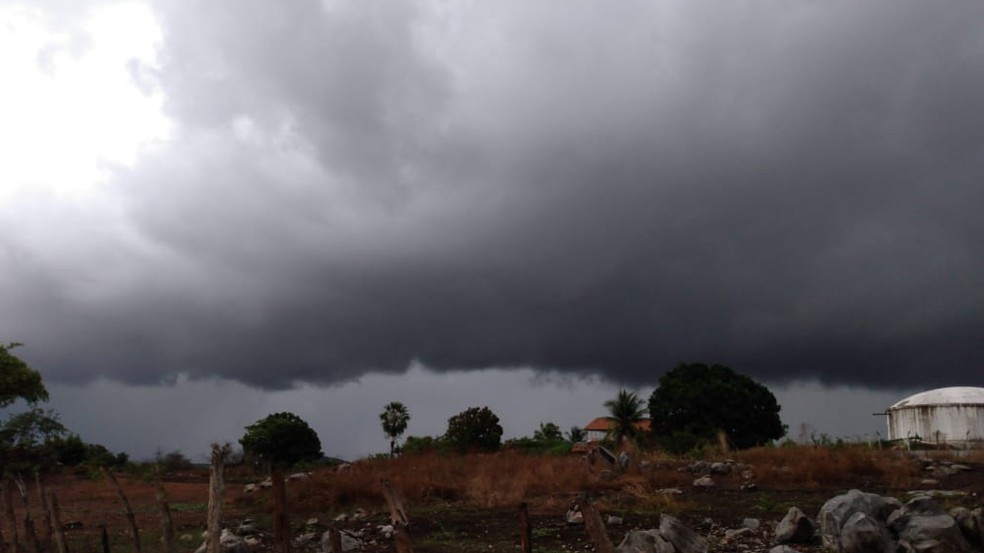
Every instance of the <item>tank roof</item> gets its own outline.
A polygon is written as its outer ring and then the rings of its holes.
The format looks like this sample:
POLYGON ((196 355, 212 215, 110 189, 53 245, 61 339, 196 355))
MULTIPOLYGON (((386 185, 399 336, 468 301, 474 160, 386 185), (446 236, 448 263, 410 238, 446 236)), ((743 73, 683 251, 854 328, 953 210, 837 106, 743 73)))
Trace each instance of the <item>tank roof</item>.
POLYGON ((890 409, 899 409, 908 407, 965 404, 977 404, 984 405, 984 388, 976 387, 946 387, 918 393, 904 399, 891 406, 890 409))

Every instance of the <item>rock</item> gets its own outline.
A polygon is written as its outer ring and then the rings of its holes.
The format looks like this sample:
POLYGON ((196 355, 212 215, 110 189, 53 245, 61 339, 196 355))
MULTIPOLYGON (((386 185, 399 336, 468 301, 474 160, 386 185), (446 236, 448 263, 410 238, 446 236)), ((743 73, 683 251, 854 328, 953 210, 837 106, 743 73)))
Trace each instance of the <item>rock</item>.
POLYGON ((341 553, 361 549, 363 545, 362 540, 354 534, 350 532, 344 530, 340 531, 341 543, 341 552, 335 552, 331 546, 330 533, 326 531, 322 535, 320 543, 322 553, 341 553))
POLYGON ((939 481, 935 479, 924 479, 920 481, 920 485, 930 486, 934 486, 939 484, 939 481))
POLYGON ((951 467, 950 468, 956 471, 969 471, 973 470, 969 466, 961 464, 953 464, 949 466, 951 467))
POLYGON ((617 462, 619 467, 623 470, 628 469, 631 462, 631 459, 627 452, 623 451, 619 454, 617 462))
POLYGON ((299 535, 293 541, 294 547, 301 548, 313 542, 318 538, 318 534, 312 532, 299 535))
POLYGON ((974 551, 958 524, 956 519, 930 497, 920 496, 909 501, 903 508, 892 514, 889 520, 889 525, 899 538, 901 547, 925 553, 970 553, 974 551))
POLYGON ((306 520, 305 523, 306 526, 313 526, 318 524, 319 523, 319 519, 315 517, 313 517, 306 520))
POLYGON ((252 520, 246 519, 238 526, 236 531, 241 535, 251 534, 256 532, 257 529, 255 524, 252 520))
POLYGON ((635 530, 628 532, 623 540, 616 549, 619 553, 675 553, 674 546, 663 537, 658 530, 653 529, 645 531, 635 530))
POLYGON ((302 480, 310 478, 311 474, 310 472, 305 472, 303 473, 294 473, 287 476, 286 480, 289 481, 302 480))
POLYGON ((816 533, 816 525, 798 507, 791 507, 785 516, 778 524, 775 531, 775 538, 778 543, 808 543, 814 540, 816 533))
POLYGON ((974 543, 980 543, 980 530, 971 510, 963 507, 957 507, 950 510, 949 514, 953 517, 958 527, 969 542, 974 543))
POLYGON ((753 480, 755 475, 753 470, 748 469, 741 471, 741 475, 742 479, 748 481, 753 480))
POLYGON ((194 541, 195 537, 191 534, 189 534, 185 533, 187 534, 182 534, 179 539, 180 541, 185 542, 190 542, 194 541))
POLYGON ((819 517, 820 533, 824 547, 835 551, 839 551, 841 531, 845 524, 855 513, 862 512, 878 524, 883 523, 893 511, 902 507, 901 502, 893 498, 888 498, 854 489, 830 499, 821 507, 819 517))
MULTIPOLYGON (((250 553, 250 547, 242 538, 236 535, 228 529, 223 529, 220 536, 220 549, 222 553, 250 553)), ((206 541, 202 543, 195 553, 204 553, 207 549, 207 536, 206 541)))
POLYGON ((757 489, 757 484, 753 482, 746 482, 740 486, 740 490, 743 491, 753 491, 757 489))
POLYGON ((725 462, 715 462, 710 465, 710 473, 714 474, 727 475, 731 473, 733 469, 733 464, 725 462))
POLYGON ((725 532, 724 539, 727 541, 732 539, 736 537, 740 537, 744 535, 752 532, 752 529, 745 527, 737 529, 727 529, 725 532))
POLYGON ((336 522, 344 522, 348 520, 349 519, 349 515, 345 513, 342 513, 338 515, 334 518, 335 523, 336 522))
POLYGON ((687 466, 687 471, 694 474, 700 474, 705 475, 710 473, 711 464, 705 461, 696 461, 687 466))
POLYGON ((619 525, 623 524, 623 518, 613 515, 609 515, 606 521, 606 525, 612 526, 615 525, 619 525))
POLYGON ((667 541, 671 543, 676 553, 706 553, 708 550, 708 545, 705 539, 699 536, 675 517, 668 515, 662 515, 660 521, 659 534, 667 541))
POLYGON ((258 484, 254 483, 249 483, 244 486, 244 493, 249 494, 253 493, 259 490, 260 488, 258 484))
POLYGON ((769 550, 769 553, 799 553, 798 551, 786 545, 778 545, 769 550))
POLYGON ((707 488, 714 487, 715 483, 710 476, 702 476, 702 477, 695 479, 692 484, 694 488, 707 488))
POLYGON ((656 491, 655 493, 661 495, 679 495, 683 494, 683 491, 677 488, 664 488, 656 491))
POLYGON ((894 553, 896 548, 886 528, 881 522, 861 511, 857 511, 845 522, 840 533, 840 553, 894 553))
POLYGON ((752 530, 756 530, 760 527, 761 523, 759 519, 755 518, 745 518, 742 522, 743 527, 748 528, 752 530))
POLYGON ((583 515, 579 509, 569 509, 565 515, 565 520, 568 525, 579 525, 584 523, 583 515))
POLYGON ((385 538, 390 539, 394 535, 395 529, 393 525, 381 525, 376 528, 385 538))

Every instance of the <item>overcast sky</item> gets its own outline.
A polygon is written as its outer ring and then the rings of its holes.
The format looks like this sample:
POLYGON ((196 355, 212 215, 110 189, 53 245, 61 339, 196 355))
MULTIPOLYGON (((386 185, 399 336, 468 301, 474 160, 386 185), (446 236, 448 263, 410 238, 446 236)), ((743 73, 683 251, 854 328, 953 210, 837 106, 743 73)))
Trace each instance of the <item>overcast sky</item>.
POLYGON ((490 405, 512 435, 529 434, 542 419, 568 426, 587 423, 622 385, 648 397, 660 375, 683 360, 726 364, 775 388, 793 435, 802 422, 836 435, 863 436, 885 424, 870 415, 915 390, 951 385, 984 385, 984 218, 977 214, 984 202, 984 4, 976 1, 854 0, 664 1, 513 0, 209 1, 1 0, 0 10, 0 340, 26 343, 17 353, 42 372, 64 421, 85 438, 142 455, 156 447, 204 451, 209 441, 237 440, 244 425, 277 409, 308 416, 333 454, 352 456, 386 448, 376 416, 384 403, 399 399, 412 408, 412 434, 440 434, 448 417, 470 405, 490 405))

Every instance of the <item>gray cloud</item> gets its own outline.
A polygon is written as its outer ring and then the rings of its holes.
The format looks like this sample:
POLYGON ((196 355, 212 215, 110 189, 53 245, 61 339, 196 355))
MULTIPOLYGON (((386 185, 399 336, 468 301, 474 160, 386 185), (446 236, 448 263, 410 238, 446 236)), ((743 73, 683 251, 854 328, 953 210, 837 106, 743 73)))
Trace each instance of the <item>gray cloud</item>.
MULTIPOLYGON (((135 383, 214 375, 270 388, 348 380, 368 371, 403 372, 414 360, 437 370, 529 366, 575 374, 601 373, 616 382, 650 384, 679 361, 721 362, 775 383, 802 378, 885 387, 978 383, 984 313, 980 174, 984 129, 981 18, 984 7, 968 1, 939 5, 893 2, 765 2, 754 7, 713 3, 504 3, 446 6, 438 2, 168 4, 157 9, 166 39, 156 82, 176 129, 172 140, 147 153, 133 168, 119 168, 109 189, 113 202, 61 218, 62 228, 43 240, 21 232, 1 242, 7 265, 4 333, 32 345, 23 353, 55 379, 82 381, 101 375, 135 383)), ((60 213, 39 205, 46 218, 60 213)))

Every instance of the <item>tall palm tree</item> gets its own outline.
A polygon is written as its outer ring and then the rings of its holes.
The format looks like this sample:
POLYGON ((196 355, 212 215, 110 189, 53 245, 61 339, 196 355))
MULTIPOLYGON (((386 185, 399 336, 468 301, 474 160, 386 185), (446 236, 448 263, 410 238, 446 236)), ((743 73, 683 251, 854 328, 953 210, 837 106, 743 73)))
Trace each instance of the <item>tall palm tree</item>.
POLYGON ((604 402, 604 406, 608 409, 610 425, 609 436, 614 440, 616 447, 621 446, 625 438, 634 438, 638 433, 635 423, 644 418, 643 401, 634 393, 621 389, 615 399, 604 402))
POLYGON ((384 410, 380 415, 381 424, 385 434, 390 439, 391 453, 391 457, 395 456, 396 441, 402 433, 406 430, 410 415, 407 408, 400 402, 391 402, 384 406, 384 410))

